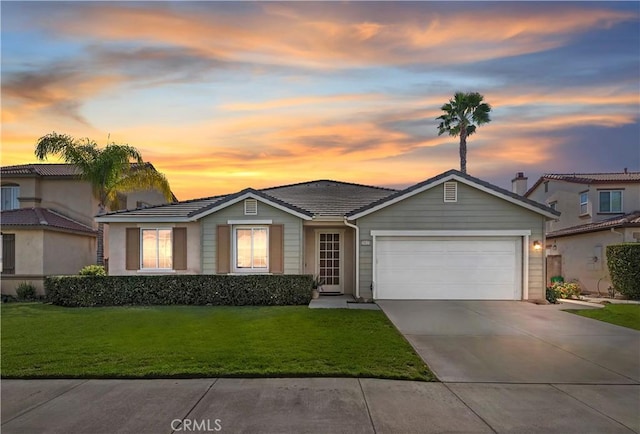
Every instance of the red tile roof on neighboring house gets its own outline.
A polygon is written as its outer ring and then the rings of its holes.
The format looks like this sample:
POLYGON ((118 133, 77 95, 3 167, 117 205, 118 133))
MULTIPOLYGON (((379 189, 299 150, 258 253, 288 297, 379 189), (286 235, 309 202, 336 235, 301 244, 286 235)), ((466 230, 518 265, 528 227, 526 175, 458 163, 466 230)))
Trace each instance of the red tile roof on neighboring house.
POLYGON ((47 228, 96 235, 97 233, 94 229, 46 208, 24 208, 0 212, 0 226, 3 230, 7 227, 11 227, 47 229, 47 228))
POLYGON ((597 184, 620 183, 640 183, 640 172, 626 172, 602 173, 580 173, 558 174, 544 174, 539 179, 524 195, 526 197, 536 189, 542 182, 552 180, 583 184, 597 184))
POLYGON ((597 222, 581 225, 571 227, 551 232, 546 235, 547 238, 552 238, 604 230, 626 227, 640 227, 640 211, 634 211, 634 212, 620 216, 613 217, 609 219, 597 222))
POLYGON ((70 164, 27 164, 23 165, 5 166, 0 168, 0 174, 4 176, 11 175, 27 175, 50 176, 60 176, 71 177, 80 175, 80 170, 77 166, 70 164))

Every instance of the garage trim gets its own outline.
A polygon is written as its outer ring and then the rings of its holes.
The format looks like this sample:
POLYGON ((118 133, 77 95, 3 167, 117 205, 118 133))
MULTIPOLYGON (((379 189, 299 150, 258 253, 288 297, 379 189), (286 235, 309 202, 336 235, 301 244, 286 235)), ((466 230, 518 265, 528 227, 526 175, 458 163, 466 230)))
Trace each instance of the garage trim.
POLYGON ((377 274, 377 258, 376 237, 409 237, 413 236, 418 237, 480 237, 484 236, 491 237, 510 237, 519 236, 523 238, 522 243, 522 299, 527 301, 528 297, 529 263, 529 239, 531 235, 531 230, 371 230, 373 255, 372 262, 372 295, 375 300, 377 296, 376 278, 377 274))

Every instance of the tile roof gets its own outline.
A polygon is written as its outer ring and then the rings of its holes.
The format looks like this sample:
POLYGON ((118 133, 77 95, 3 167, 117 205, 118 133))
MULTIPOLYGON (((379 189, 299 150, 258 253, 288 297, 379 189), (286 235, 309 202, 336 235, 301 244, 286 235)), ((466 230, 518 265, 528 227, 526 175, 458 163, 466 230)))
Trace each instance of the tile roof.
POLYGON ((343 216, 357 209, 376 201, 394 194, 397 190, 329 180, 314 181, 265 189, 261 191, 284 202, 292 204, 309 212, 314 215, 323 216, 343 216))
MULTIPOLYGON (((6 176, 13 175, 28 175, 64 177, 75 177, 81 175, 81 170, 76 165, 63 163, 54 163, 52 164, 46 163, 40 164, 30 164, 7 166, 0 167, 0 175, 6 176)), ((148 162, 144 162, 145 165, 155 170, 152 164, 148 162)), ((136 163, 131 163, 131 168, 135 168, 139 165, 136 163)))
POLYGON ((61 176, 70 177, 79 176, 81 173, 80 169, 76 166, 72 164, 23 164, 25 165, 4 166, 0 168, 0 175, 6 176, 11 175, 26 175, 49 176, 61 176))
POLYGON ((197 199, 133 210, 112 212, 104 216, 126 219, 133 218, 167 218, 188 219, 246 194, 252 194, 301 214, 311 217, 315 215, 322 216, 343 216, 354 208, 394 193, 397 190, 326 180, 321 180, 256 190, 249 188, 233 194, 197 199))
POLYGON ((586 224, 571 227, 551 232, 546 235, 547 238, 559 237, 578 234, 598 231, 621 227, 640 227, 640 211, 634 211, 634 212, 627 214, 610 218, 602 221, 586 224))
POLYGON ((328 180, 320 180, 256 190, 249 188, 233 194, 192 200, 139 209, 113 212, 103 215, 111 221, 119 221, 151 219, 161 220, 181 219, 185 220, 196 219, 202 214, 248 194, 267 200, 297 213, 311 217, 316 216, 348 217, 385 203, 390 200, 409 194, 413 191, 451 175, 456 175, 492 191, 515 202, 559 217, 560 213, 546 206, 456 170, 451 170, 440 175, 400 191, 392 189, 328 180))
POLYGON ((493 191, 498 194, 512 199, 545 212, 559 216, 560 212, 556 211, 545 205, 526 198, 510 191, 497 186, 454 169, 448 171, 402 190, 394 193, 377 201, 354 210, 346 215, 349 217, 361 213, 375 207, 382 205, 387 202, 411 193, 415 190, 420 189, 430 184, 436 183, 444 178, 454 175, 493 191))
POLYGON ((614 172, 610 173, 579 173, 557 174, 543 174, 530 189, 525 193, 525 197, 531 194, 542 182, 550 180, 560 181, 583 184, 597 184, 620 183, 640 183, 640 172, 614 172))
POLYGON ((46 208, 23 208, 12 210, 0 212, 0 226, 4 228, 8 226, 12 227, 51 228, 68 231, 84 233, 95 235, 97 233, 94 229, 46 208))

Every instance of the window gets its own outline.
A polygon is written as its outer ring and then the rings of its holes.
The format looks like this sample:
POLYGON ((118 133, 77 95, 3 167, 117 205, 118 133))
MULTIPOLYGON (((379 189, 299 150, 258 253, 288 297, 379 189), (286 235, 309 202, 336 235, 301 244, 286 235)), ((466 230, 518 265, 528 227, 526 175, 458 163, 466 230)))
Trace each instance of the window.
POLYGON ((444 185, 444 202, 457 202, 457 182, 445 182, 444 185))
POLYGON ((622 205, 622 190, 613 190, 611 191, 599 191, 599 213, 621 213, 623 208, 622 205))
POLYGON ((141 229, 141 241, 142 245, 141 252, 142 256, 141 261, 141 269, 172 269, 173 244, 172 239, 172 229, 141 229))
POLYGON ((244 202, 244 214, 247 215, 257 215, 258 213, 258 207, 257 200, 253 199, 246 199, 244 202))
POLYGON ((579 200, 580 208, 580 215, 583 215, 588 214, 588 192, 581 192, 579 198, 580 196, 580 202, 579 200))
POLYGON ((20 208, 18 199, 19 193, 19 186, 15 185, 7 185, 1 187, 1 210, 6 211, 20 208))
POLYGON ((268 240, 269 236, 267 227, 236 227, 234 231, 234 244, 235 248, 234 257, 234 271, 239 272, 264 272, 268 271, 268 250, 269 252, 268 240))
POLYGON ((0 258, 1 270, 3 274, 15 274, 15 234, 1 234, 2 242, 2 257, 0 258))
POLYGON ((557 201, 554 201, 549 203, 549 207, 554 210, 557 210, 557 201))

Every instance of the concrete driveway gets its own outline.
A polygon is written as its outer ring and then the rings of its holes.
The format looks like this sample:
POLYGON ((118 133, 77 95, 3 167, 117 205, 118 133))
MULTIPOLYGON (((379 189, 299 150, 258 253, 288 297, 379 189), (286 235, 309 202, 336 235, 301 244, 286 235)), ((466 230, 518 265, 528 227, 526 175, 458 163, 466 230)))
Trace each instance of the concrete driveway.
POLYGON ((569 305, 537 305, 525 302, 505 301, 378 301, 379 306, 409 341, 442 382, 553 383, 578 384, 640 384, 640 332, 564 312, 560 309, 576 308, 569 305))
POLYGON ((640 332, 571 314, 560 310, 576 308, 572 305, 536 305, 524 302, 498 301, 377 301, 378 305, 405 336, 447 389, 478 415, 497 432, 614 432, 622 426, 640 433, 640 332), (619 423, 607 427, 597 426, 605 420, 619 423))

